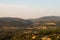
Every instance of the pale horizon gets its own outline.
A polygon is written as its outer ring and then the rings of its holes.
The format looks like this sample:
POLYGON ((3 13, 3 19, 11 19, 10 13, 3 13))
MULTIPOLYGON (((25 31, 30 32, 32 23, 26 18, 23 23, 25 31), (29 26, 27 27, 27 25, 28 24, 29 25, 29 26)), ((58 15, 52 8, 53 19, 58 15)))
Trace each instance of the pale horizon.
POLYGON ((16 17, 26 19, 30 19, 37 18, 45 16, 60 16, 60 0, 0 0, 0 17, 16 17))

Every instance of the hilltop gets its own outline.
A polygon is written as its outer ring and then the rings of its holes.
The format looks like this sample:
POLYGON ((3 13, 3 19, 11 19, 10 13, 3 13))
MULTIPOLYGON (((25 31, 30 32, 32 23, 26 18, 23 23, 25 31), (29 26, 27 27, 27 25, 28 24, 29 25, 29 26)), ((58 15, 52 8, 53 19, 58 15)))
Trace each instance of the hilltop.
POLYGON ((46 17, 42 17, 35 19, 30 19, 26 20, 21 18, 17 18, 9 17, 1 17, 0 20, 0 27, 31 27, 35 22, 39 23, 44 22, 42 23, 47 22, 52 22, 50 21, 59 22, 60 20, 60 16, 44 16, 46 17))
POLYGON ((0 27, 26 27, 32 25, 32 22, 28 20, 20 19, 22 18, 18 18, 6 17, 2 17, 4 18, 0 18, 0 27))

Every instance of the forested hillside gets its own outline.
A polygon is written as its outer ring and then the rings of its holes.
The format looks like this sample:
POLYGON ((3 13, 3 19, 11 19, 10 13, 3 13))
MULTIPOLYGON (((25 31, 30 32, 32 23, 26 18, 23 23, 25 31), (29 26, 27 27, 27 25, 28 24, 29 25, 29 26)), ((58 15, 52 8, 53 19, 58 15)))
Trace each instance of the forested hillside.
POLYGON ((0 40, 42 40, 42 38, 45 38, 47 40, 49 39, 54 40, 60 40, 60 17, 54 16, 50 16, 48 17, 43 17, 35 19, 27 19, 29 20, 25 19, 18 18, 6 17, 0 18, 0 40), (17 28, 17 29, 16 30, 16 28, 17 28), (45 28, 45 29, 44 30, 44 28, 45 28), (54 28, 55 28, 55 29, 54 30, 54 28))

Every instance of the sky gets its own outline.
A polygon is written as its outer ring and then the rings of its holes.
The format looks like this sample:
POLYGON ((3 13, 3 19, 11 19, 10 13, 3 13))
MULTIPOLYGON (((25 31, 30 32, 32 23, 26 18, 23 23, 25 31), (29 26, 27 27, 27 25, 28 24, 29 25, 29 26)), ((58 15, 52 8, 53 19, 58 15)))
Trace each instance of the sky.
POLYGON ((0 17, 17 17, 26 19, 37 18, 45 16, 60 16, 60 0, 0 0, 0 17))

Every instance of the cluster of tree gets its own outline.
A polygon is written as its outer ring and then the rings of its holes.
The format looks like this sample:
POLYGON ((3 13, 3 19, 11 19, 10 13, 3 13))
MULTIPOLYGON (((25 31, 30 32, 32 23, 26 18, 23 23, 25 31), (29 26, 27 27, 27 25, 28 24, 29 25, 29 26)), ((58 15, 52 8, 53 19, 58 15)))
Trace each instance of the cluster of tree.
POLYGON ((45 37, 47 36, 47 38, 51 38, 51 40, 60 40, 60 30, 56 29, 58 30, 39 30, 41 31, 35 34, 36 33, 27 33, 17 32, 10 40, 43 40, 40 38, 45 37), (35 39, 33 39, 33 38, 34 38, 35 39))
POLYGON ((0 30, 0 40, 10 40, 10 38, 14 36, 16 31, 17 30, 0 30))
POLYGON ((57 30, 41 30, 37 33, 24 33, 19 30, 14 31, 16 30, 11 31, 13 30, 0 30, 0 40, 43 40, 40 38, 47 36, 47 37, 52 39, 53 40, 60 40, 60 29, 55 29, 57 30), (32 38, 35 37, 34 39, 32 38))

